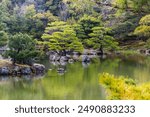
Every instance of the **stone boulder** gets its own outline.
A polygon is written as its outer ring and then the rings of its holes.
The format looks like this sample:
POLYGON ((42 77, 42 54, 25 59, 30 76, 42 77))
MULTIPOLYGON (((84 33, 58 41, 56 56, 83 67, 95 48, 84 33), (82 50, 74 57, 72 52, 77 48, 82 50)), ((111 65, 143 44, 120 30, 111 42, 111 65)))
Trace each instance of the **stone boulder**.
POLYGON ((90 62, 90 58, 86 55, 82 55, 82 62, 90 62))
POLYGON ((52 61, 59 61, 60 57, 56 52, 55 54, 53 54, 49 55, 49 60, 52 61))
POLYGON ((64 56, 63 55, 60 59, 60 62, 68 61, 68 57, 64 56))
POLYGON ((69 59, 68 62, 69 63, 71 64, 75 62, 74 61, 73 59, 69 59))
POLYGON ((32 67, 36 74, 44 73, 45 71, 45 66, 41 64, 34 63, 32 67))
POLYGON ((9 75, 10 73, 10 69, 7 67, 1 67, 0 70, 0 74, 3 75, 9 75))
POLYGON ((14 66, 12 74, 14 75, 19 74, 21 74, 21 70, 19 66, 14 66))
POLYGON ((72 59, 73 57, 73 61, 74 59, 75 61, 79 60, 79 57, 81 56, 77 55, 73 55, 72 59))
POLYGON ((30 67, 24 67, 22 68, 21 69, 21 74, 27 75, 32 74, 32 71, 30 67))

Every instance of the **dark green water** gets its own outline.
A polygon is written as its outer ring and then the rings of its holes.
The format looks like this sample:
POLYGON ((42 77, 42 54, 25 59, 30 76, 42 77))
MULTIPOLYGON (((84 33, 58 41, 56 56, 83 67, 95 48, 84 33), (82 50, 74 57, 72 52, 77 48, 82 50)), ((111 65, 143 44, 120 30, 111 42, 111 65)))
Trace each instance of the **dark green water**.
POLYGON ((0 99, 51 99, 49 100, 57 99, 68 100, 68 99, 72 100, 73 99, 82 100, 86 99, 95 100, 105 99, 106 97, 105 91, 101 86, 99 83, 99 79, 98 75, 101 73, 106 72, 117 75, 122 75, 126 76, 131 77, 136 80, 137 83, 141 83, 150 81, 150 58, 136 57, 130 57, 129 59, 125 59, 113 58, 99 60, 99 59, 89 64, 82 64, 81 62, 77 62, 72 64, 68 64, 64 66, 51 64, 47 61, 44 62, 48 70, 44 77, 40 76, 36 77, 30 76, 22 76, 21 78, 15 77, 0 77, 0 99), (65 73, 61 74, 60 75, 57 71, 58 67, 63 67, 66 71, 65 73))

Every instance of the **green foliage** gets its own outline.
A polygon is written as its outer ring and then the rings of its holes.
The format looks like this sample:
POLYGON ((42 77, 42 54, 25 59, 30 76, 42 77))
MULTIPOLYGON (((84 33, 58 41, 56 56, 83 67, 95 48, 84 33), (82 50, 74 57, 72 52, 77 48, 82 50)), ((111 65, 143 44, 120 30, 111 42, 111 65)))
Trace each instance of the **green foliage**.
POLYGON ((8 32, 12 34, 14 34, 18 32, 24 33, 28 33, 28 34, 33 36, 35 38, 40 39, 41 36, 44 32, 44 30, 46 26, 47 19, 43 21, 43 19, 39 18, 40 17, 33 15, 35 16, 29 16, 29 15, 28 13, 28 17, 24 16, 19 16, 13 15, 10 17, 11 18, 5 21, 7 25, 8 29, 8 32))
POLYGON ((8 17, 10 16, 8 7, 10 3, 10 1, 8 0, 2 0, 0 3, 0 30, 7 30, 6 24, 5 21, 10 18, 8 17))
POLYGON ((9 20, 9 14, 10 16, 8 7, 10 3, 10 1, 8 0, 2 0, 0 3, 0 47, 3 46, 7 45, 8 39, 8 35, 6 31, 7 31, 7 27, 5 22, 8 18, 9 20))
POLYGON ((48 22, 58 21, 57 20, 59 19, 55 16, 53 16, 51 12, 48 11, 43 13, 39 13, 33 14, 32 12, 32 18, 31 19, 27 19, 28 23, 29 24, 27 25, 31 27, 28 27, 29 32, 30 32, 30 35, 34 35, 32 36, 38 39, 40 39, 42 35, 44 32, 44 30, 48 22))
MULTIPOLYGON (((144 16, 139 23, 140 25, 135 31, 134 35, 131 34, 135 28, 140 17, 144 14, 149 14, 149 7, 150 3, 149 0, 115 0, 111 1, 97 0, 38 0, 34 1, 16 0, 1 0, 0 5, 0 27, 1 35, 6 32, 6 34, 10 35, 14 35, 19 32, 26 33, 39 41, 44 40, 44 43, 47 43, 48 48, 50 49, 58 47, 60 50, 64 50, 56 45, 56 41, 55 43, 50 41, 51 39, 58 40, 59 46, 63 46, 59 42, 63 42, 64 38, 67 37, 66 42, 65 40, 66 46, 64 49, 66 48, 71 51, 73 48, 78 51, 82 49, 81 45, 83 44, 84 48, 92 48, 96 49, 100 48, 107 49, 112 49, 116 48, 117 43, 114 38, 122 42, 125 40, 135 39, 136 35, 144 39, 149 39, 149 15, 144 16), (106 30, 109 25, 113 30, 113 34, 106 34, 107 31, 102 29, 104 25, 106 30), (117 10, 120 10, 120 16, 116 16, 115 14, 117 10), (70 45, 67 44, 70 39, 72 43, 74 37, 75 42, 70 45), (108 21, 103 21, 105 16, 107 16, 108 21), (79 48, 78 50, 73 47, 75 45, 79 48), (67 21, 65 22, 59 20, 61 19, 67 21), (96 31, 100 34, 95 35, 96 31), (96 29, 97 27, 101 27, 101 29, 96 29), (138 12, 141 15, 137 15, 138 12), (60 39, 56 39, 57 36, 60 39), (66 33, 71 33, 70 35, 66 33), (102 3, 107 3, 107 5, 105 4, 102 3)), ((7 39, 0 43, 3 45, 7 45, 7 39)))
POLYGON ((46 2, 46 6, 53 14, 57 16, 59 13, 59 6, 62 0, 50 0, 46 2))
POLYGON ((137 56, 141 54, 136 50, 120 50, 122 51, 118 51, 125 57, 137 56))
POLYGON ((116 0, 115 3, 116 1, 116 5, 122 8, 123 8, 127 9, 128 7, 128 1, 130 0, 116 0))
POLYGON ((150 40, 149 38, 146 42, 146 43, 145 47, 149 49, 150 47, 150 40))
POLYGON ((25 17, 15 16, 11 16, 10 19, 8 19, 5 21, 7 25, 8 29, 8 31, 10 34, 14 34, 18 32, 20 32, 25 33, 28 29, 27 21, 25 17))
POLYGON ((117 77, 113 75, 111 75, 107 73, 104 73, 100 75, 100 79, 99 80, 100 84, 101 84, 105 87, 108 94, 108 99, 119 100, 149 100, 150 98, 150 83, 145 83, 140 85, 136 85, 135 82, 136 81, 131 80, 133 79, 126 78, 122 76, 117 77))
POLYGON ((7 45, 8 37, 7 33, 3 31, 0 31, 0 47, 3 46, 7 45))
POLYGON ((132 20, 133 21, 128 20, 126 21, 122 21, 124 22, 119 23, 112 28, 112 32, 117 39, 120 40, 128 40, 132 38, 132 35, 129 33, 133 32, 136 27, 136 24, 135 26, 136 22, 132 20))
POLYGON ((97 13, 95 12, 93 7, 97 5, 96 4, 94 1, 90 0, 81 0, 83 1, 77 0, 63 0, 63 2, 67 5, 68 11, 69 14, 72 19, 72 17, 77 20, 78 20, 86 14, 89 15, 93 15, 97 13))
POLYGON ((32 63, 33 58, 36 57, 37 53, 37 51, 35 49, 35 42, 29 35, 20 33, 19 33, 15 34, 16 35, 10 37, 8 45, 10 49, 8 52, 8 55, 12 58, 14 63, 24 63, 28 64, 32 63))
POLYGON ((0 29, 2 28, 7 31, 7 32, 11 34, 15 34, 19 32, 23 33, 27 33, 35 38, 40 40, 41 36, 44 32, 44 30, 47 24, 47 22, 49 22, 53 21, 58 20, 58 18, 52 15, 53 14, 49 11, 43 11, 41 12, 39 7, 38 6, 42 3, 39 1, 35 1, 39 4, 31 4, 27 3, 27 5, 23 6, 22 4, 28 1, 18 1, 14 0, 12 1, 8 0, 4 0, 1 4, 0 2, 0 29), (39 10, 40 12, 37 11, 39 10), (1 6, 2 4, 2 8, 1 6), (36 8, 38 7, 38 9, 36 8))
POLYGON ((58 20, 58 17, 54 16, 50 11, 49 11, 42 13, 38 13, 33 16, 34 21, 35 19, 39 19, 45 22, 53 22, 58 20))
POLYGON ((110 29, 109 28, 105 28, 100 26, 101 25, 101 21, 100 19, 96 19, 95 17, 85 15, 85 16, 80 19, 79 24, 74 25, 76 33, 79 39, 83 42, 84 46, 85 47, 97 49, 99 49, 103 55, 103 51, 104 47, 106 50, 106 48, 110 50, 110 49, 114 49, 118 48, 118 44, 115 40, 109 33, 110 33, 110 29))
POLYGON ((150 9, 149 10, 150 1, 148 0, 134 0, 133 3, 133 8, 137 11, 143 11, 148 12, 150 9))
POLYGON ((65 51, 77 51, 81 52, 83 48, 82 44, 76 36, 75 32, 71 26, 72 25, 69 25, 65 22, 59 21, 61 22, 53 22, 50 24, 48 24, 48 26, 45 31, 45 32, 42 37, 42 39, 43 39, 50 50, 53 50, 61 53, 65 51))
POLYGON ((147 15, 141 18, 140 22, 138 23, 141 25, 146 25, 150 26, 150 14, 147 15))
POLYGON ((148 12, 149 11, 149 7, 150 1, 148 0, 116 0, 112 1, 115 2, 113 4, 120 8, 128 10, 132 10, 138 12, 136 11, 144 12, 148 12))
POLYGON ((116 49, 119 47, 117 46, 118 44, 113 37, 109 35, 110 30, 109 28, 99 27, 95 27, 93 28, 92 29, 93 32, 90 34, 89 34, 91 38, 88 40, 87 39, 87 43, 95 49, 99 49, 99 50, 103 51, 104 48, 106 48, 110 50, 111 48, 111 50, 116 49))
POLYGON ((34 4, 30 4, 32 5, 26 6, 25 11, 25 17, 30 19, 34 18, 33 17, 36 13, 35 7, 34 4))
POLYGON ((92 28, 96 27, 94 26, 99 26, 100 24, 100 19, 98 19, 94 17, 85 15, 86 16, 84 16, 79 20, 79 24, 81 27, 81 29, 83 29, 85 34, 85 38, 88 38, 90 33, 92 32, 92 28))
POLYGON ((72 27, 65 22, 61 21, 56 21, 54 22, 48 23, 48 25, 45 29, 45 33, 52 34, 53 32, 62 31, 66 28, 68 28, 72 27))
POLYGON ((141 25, 139 26, 135 29, 134 34, 140 37, 148 39, 149 37, 150 39, 150 15, 145 15, 147 16, 142 17, 139 23, 141 25))
POLYGON ((93 28, 100 25, 100 19, 98 19, 94 17, 85 15, 86 16, 84 16, 79 20, 79 24, 77 24, 73 27, 76 27, 74 28, 76 32, 78 38, 81 39, 81 40, 86 48, 86 40, 90 38, 90 35, 88 34, 92 33, 92 28, 93 28))
POLYGON ((150 37, 150 26, 148 26, 142 25, 144 26, 140 26, 136 28, 134 34, 139 36, 142 37, 150 37))

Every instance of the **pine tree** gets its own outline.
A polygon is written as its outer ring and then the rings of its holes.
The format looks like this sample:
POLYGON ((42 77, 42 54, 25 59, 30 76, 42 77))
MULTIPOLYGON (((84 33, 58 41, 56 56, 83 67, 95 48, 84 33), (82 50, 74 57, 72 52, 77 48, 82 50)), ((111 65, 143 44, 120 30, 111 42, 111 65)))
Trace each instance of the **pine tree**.
POLYGON ((86 39, 87 41, 90 37, 90 35, 88 34, 92 33, 92 28, 93 28, 100 25, 100 19, 97 19, 91 16, 88 16, 86 15, 80 19, 79 24, 78 24, 74 26, 75 28, 76 33, 78 38, 81 39, 82 43, 83 41, 84 47, 88 46, 86 44, 86 39))
POLYGON ((63 55, 64 56, 66 55, 66 51, 76 51, 81 52, 83 48, 82 44, 76 36, 76 35, 75 31, 71 27, 71 25, 69 25, 65 22, 59 21, 61 22, 56 21, 58 22, 54 22, 50 24, 49 24, 45 31, 45 32, 42 37, 42 40, 43 38, 45 44, 48 46, 49 50, 52 50, 59 53, 59 55, 63 55))
POLYGON ((98 49, 103 56, 104 50, 105 49, 111 50, 118 49, 118 44, 113 37, 109 35, 109 33, 110 29, 102 27, 96 27, 92 28, 92 30, 93 32, 89 34, 91 37, 91 38, 87 40, 87 44, 94 48, 94 49, 98 49))
POLYGON ((23 63, 30 64, 32 62, 33 58, 37 56, 37 52, 35 48, 35 42, 29 35, 20 33, 18 33, 10 37, 8 45, 10 49, 8 52, 8 55, 12 58, 14 63, 23 63))

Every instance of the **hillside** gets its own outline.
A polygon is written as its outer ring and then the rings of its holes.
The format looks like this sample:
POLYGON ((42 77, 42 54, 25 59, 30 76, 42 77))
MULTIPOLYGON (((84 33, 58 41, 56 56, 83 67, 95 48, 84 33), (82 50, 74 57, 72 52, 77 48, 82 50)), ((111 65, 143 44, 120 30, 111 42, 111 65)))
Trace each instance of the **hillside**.
MULTIPOLYGON (((150 1, 148 0, 92 0, 30 0, 2 0, 0 3, 0 46, 10 45, 9 44, 10 37, 19 33, 26 34, 32 37, 36 44, 37 49, 43 52, 47 52, 49 50, 59 51, 59 53, 64 54, 65 50, 72 51, 80 51, 84 49, 98 49, 102 55, 104 51, 113 51, 119 49, 119 48, 124 49, 122 46, 132 47, 132 44, 136 45, 140 50, 142 42, 142 48, 150 48, 149 42, 150 32, 149 34, 150 26, 149 20, 150 18, 150 7, 149 9, 150 1), (61 43, 63 39, 64 43, 61 43)), ((133 45, 133 48, 129 49, 134 49, 133 45)))

